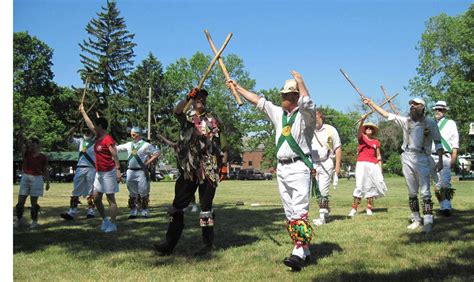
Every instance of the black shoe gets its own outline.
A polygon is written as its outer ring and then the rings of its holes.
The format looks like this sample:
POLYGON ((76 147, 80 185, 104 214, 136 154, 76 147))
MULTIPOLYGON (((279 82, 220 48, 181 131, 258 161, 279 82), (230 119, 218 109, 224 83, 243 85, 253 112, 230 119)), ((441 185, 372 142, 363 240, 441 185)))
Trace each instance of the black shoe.
POLYGON ((166 242, 162 243, 153 245, 155 250, 160 253, 164 256, 171 255, 172 251, 172 250, 166 242))
POLYGON ((63 213, 59 215, 64 219, 69 221, 74 219, 75 218, 71 216, 71 215, 67 213, 63 213))
POLYGON ((207 245, 201 248, 201 249, 194 253, 194 256, 204 256, 212 253, 212 252, 214 248, 212 245, 207 245))
POLYGON ((440 212, 443 216, 447 217, 451 216, 451 211, 448 209, 444 209, 446 210, 441 210, 440 212))
POLYGON ((129 215, 128 219, 135 219, 138 217, 135 215, 129 215))
POLYGON ((305 262, 305 266, 310 264, 311 259, 310 255, 307 255, 304 261, 305 262))
POLYGON ((91 214, 87 214, 86 218, 89 219, 95 218, 95 215, 91 214))
POLYGON ((301 258, 295 255, 291 255, 290 257, 286 257, 283 262, 285 265, 292 268, 292 271, 300 271, 304 265, 304 260, 301 258))

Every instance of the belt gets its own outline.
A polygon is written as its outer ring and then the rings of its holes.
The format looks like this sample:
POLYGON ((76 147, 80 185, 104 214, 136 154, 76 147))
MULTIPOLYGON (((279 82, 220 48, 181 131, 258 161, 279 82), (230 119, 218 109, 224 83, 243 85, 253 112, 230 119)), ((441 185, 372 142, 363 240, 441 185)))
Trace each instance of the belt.
POLYGON ((405 148, 404 152, 411 152, 420 153, 424 153, 424 150, 422 149, 406 148, 405 148))
POLYGON ((80 165, 82 166, 76 166, 76 168, 94 168, 96 167, 88 166, 84 166, 80 165))
POLYGON ((128 168, 128 170, 139 171, 137 170, 142 170, 142 168, 128 168))
POLYGON ((280 159, 277 161, 281 164, 287 164, 294 163, 294 162, 302 160, 303 159, 299 156, 295 156, 297 157, 294 157, 286 159, 280 159))

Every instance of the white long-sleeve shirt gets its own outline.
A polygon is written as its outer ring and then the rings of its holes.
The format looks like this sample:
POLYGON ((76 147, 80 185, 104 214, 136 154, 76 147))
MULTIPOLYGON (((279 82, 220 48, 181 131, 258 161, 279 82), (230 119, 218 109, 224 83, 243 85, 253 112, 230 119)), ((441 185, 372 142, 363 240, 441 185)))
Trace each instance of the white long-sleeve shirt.
MULTIPOLYGON (((444 126, 440 131, 441 136, 444 138, 449 145, 451 149, 459 149, 459 135, 456 124, 453 120, 448 120, 444 126)), ((438 127, 440 126, 442 122, 442 121, 447 118, 445 117, 438 121, 438 127)), ((435 146, 433 143, 432 149, 432 153, 436 153, 435 146)), ((444 147, 444 144, 443 146, 445 152, 448 152, 448 148, 444 147)))
POLYGON ((86 147, 87 145, 85 142, 92 145, 87 148, 85 152, 86 153, 88 154, 93 162, 93 163, 89 162, 83 154, 78 160, 77 165, 78 166, 88 166, 96 168, 95 167, 95 155, 94 148, 95 138, 85 139, 81 137, 82 138, 72 138, 72 143, 77 146, 79 152, 83 151, 83 146, 86 147))
MULTIPOLYGON (((316 123, 315 112, 316 112, 314 104, 308 96, 300 96, 297 108, 287 115, 288 121, 298 108, 299 111, 291 128, 291 134, 297 143, 305 154, 310 154, 311 150, 311 141, 316 123)), ((283 108, 275 105, 271 102, 262 97, 257 104, 257 108, 265 113, 273 124, 276 132, 275 139, 275 144, 277 144, 282 132, 282 128, 283 108)), ((290 148, 287 142, 284 142, 277 153, 277 159, 286 159, 299 156, 290 148)))
MULTIPOLYGON (((135 142, 131 141, 117 146, 117 151, 127 151, 128 155, 128 157, 130 157, 132 153, 132 144, 135 144, 135 148, 136 147, 140 146, 140 143, 143 142, 143 145, 138 149, 137 154, 140 159, 141 159, 142 163, 145 163, 148 157, 152 155, 156 154, 160 152, 160 150, 151 144, 142 139, 137 142, 135 142)), ((140 169, 142 168, 134 156, 130 161, 128 165, 128 168, 135 169, 140 169)))

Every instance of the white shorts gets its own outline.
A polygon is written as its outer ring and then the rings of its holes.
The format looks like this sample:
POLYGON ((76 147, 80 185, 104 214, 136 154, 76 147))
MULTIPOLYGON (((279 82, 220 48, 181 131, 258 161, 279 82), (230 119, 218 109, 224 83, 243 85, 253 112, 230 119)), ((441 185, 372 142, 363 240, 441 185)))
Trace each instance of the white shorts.
POLYGON ((118 193, 119 191, 119 186, 116 177, 116 169, 114 168, 113 170, 105 172, 96 172, 95 176, 94 185, 94 189, 95 191, 100 193, 111 194, 118 193))
POLYGON ((128 169, 127 172, 127 186, 130 196, 131 197, 135 197, 138 195, 144 197, 149 195, 150 184, 146 179, 145 172, 142 170, 132 170, 128 169))
POLYGON ((91 167, 80 167, 82 168, 77 168, 74 178, 73 183, 74 183, 74 187, 72 192, 72 196, 78 197, 81 196, 87 196, 92 193, 94 185, 95 174, 96 172, 95 168, 91 167))
POLYGON ((43 176, 38 176, 27 174, 23 174, 22 178, 21 179, 20 186, 19 195, 28 196, 39 197, 43 196, 44 188, 44 183, 43 176))

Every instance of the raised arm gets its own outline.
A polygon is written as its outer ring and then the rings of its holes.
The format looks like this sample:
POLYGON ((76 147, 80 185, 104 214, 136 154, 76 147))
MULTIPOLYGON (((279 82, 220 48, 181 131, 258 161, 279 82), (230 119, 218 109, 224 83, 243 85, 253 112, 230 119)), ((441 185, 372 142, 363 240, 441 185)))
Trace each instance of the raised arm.
POLYGON ((230 79, 226 81, 226 85, 230 90, 232 84, 240 95, 241 95, 248 101, 255 105, 257 105, 257 104, 260 99, 260 97, 256 94, 247 90, 238 84, 234 81, 230 79))
POLYGON ((388 118, 389 113, 382 108, 376 104, 370 99, 369 98, 365 98, 361 101, 363 101, 363 103, 367 105, 373 109, 385 118, 388 118))
POLYGON ((358 130, 358 134, 357 138, 360 139, 364 133, 364 128, 363 123, 364 125, 365 118, 363 118, 360 122, 359 128, 358 130))
POLYGON ((297 71, 293 70, 292 69, 291 73, 295 80, 296 80, 298 87, 298 88, 300 92, 300 96, 308 96, 309 98, 309 93, 305 85, 304 81, 302 77, 297 71))
POLYGON ((87 113, 84 109, 84 105, 80 103, 79 110, 83 117, 86 124, 91 131, 96 135, 97 135, 97 132, 95 126, 87 114, 87 113))

